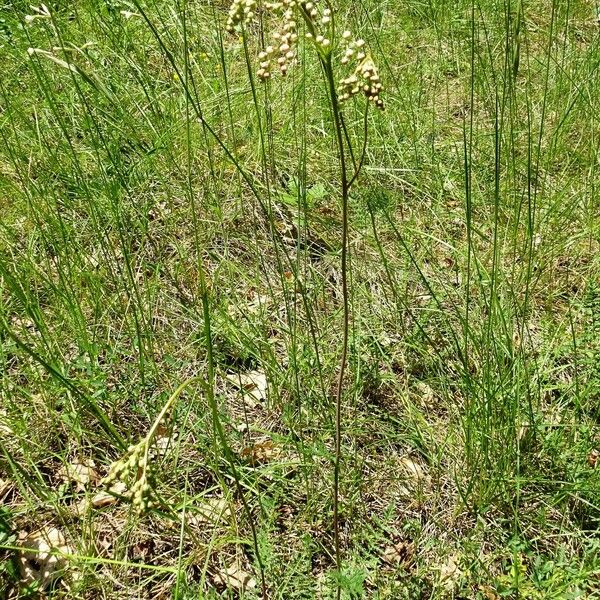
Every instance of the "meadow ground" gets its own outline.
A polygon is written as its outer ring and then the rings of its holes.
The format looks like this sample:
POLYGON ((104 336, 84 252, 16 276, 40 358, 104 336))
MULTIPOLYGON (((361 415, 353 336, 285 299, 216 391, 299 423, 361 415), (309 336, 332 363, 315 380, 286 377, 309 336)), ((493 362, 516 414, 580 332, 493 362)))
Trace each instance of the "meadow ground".
MULTIPOLYGON (((15 0, 0 5, 0 596, 74 598, 336 598, 419 599, 600 599, 600 6, 592 0, 341 0, 333 6, 336 24, 365 39, 384 85, 385 111, 365 110, 365 97, 343 103, 347 160, 358 162, 367 132, 362 169, 349 194, 347 256, 349 344, 336 438, 336 391, 343 337, 342 211, 339 154, 327 85, 312 42, 302 38, 286 75, 261 84, 254 74, 278 18, 263 4, 243 35, 225 31, 229 4, 222 0, 84 0, 35 6, 15 0), (334 510, 337 497, 341 570, 336 565, 334 510), (111 482, 104 479, 123 455, 128 467, 111 482), (144 479, 142 504, 130 496, 135 479, 144 479)), ((332 65, 337 74, 344 71, 336 49, 332 65)))

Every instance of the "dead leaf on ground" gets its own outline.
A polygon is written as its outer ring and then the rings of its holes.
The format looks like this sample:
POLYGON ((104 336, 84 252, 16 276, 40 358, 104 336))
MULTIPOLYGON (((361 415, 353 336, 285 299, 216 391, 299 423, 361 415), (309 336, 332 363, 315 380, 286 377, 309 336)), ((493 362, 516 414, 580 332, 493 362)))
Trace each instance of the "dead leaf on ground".
POLYGON ((241 453, 241 457, 249 462, 253 466, 263 464, 275 458, 280 454, 280 449, 270 440, 256 443, 249 447, 244 448, 241 453))
POLYGON ((413 479, 420 480, 425 478, 425 473, 423 467, 414 459, 408 456, 404 456, 400 461, 403 468, 406 474, 413 479))
POLYGON ((229 503, 225 498, 209 498, 199 506, 189 507, 186 517, 188 524, 192 526, 203 526, 209 524, 216 524, 228 520, 231 516, 231 511, 229 503))
POLYGON ((168 448, 172 441, 170 436, 162 436, 158 435, 154 440, 153 447, 157 449, 160 454, 164 454, 168 448))
POLYGON ((80 462, 77 461, 63 465, 59 470, 58 474, 62 481, 68 484, 74 483, 76 492, 83 492, 88 485, 96 486, 100 479, 96 466, 93 460, 84 459, 80 462))
POLYGON ((67 555, 74 555, 74 550, 66 541, 61 531, 54 527, 47 527, 31 533, 22 532, 19 537, 19 544, 22 548, 19 554, 19 566, 23 585, 37 585, 41 591, 47 590, 54 580, 63 575, 68 562, 67 555))
POLYGON ((435 398, 435 394, 433 388, 425 382, 419 381, 416 385, 416 391, 419 400, 422 405, 429 407, 433 406, 435 398))
POLYGON ((175 427, 162 423, 158 428, 150 452, 153 458, 164 458, 169 450, 173 448, 177 439, 177 431, 175 427))
POLYGON ((432 483, 431 476, 426 472, 427 465, 420 459, 416 457, 405 456, 399 459, 397 479, 398 483, 396 489, 399 494, 419 506, 425 498, 424 492, 430 488, 432 483))
POLYGON ((2 409, 0 411, 0 433, 8 438, 10 436, 14 436, 15 434, 12 429, 12 428, 7 425, 8 420, 8 416, 6 410, 2 409))
POLYGON ((0 502, 2 502, 7 495, 8 497, 8 495, 13 488, 13 485, 11 481, 0 479, 0 502))
POLYGON ((238 591, 243 591, 255 588, 257 584, 256 580, 247 572, 243 569, 238 561, 234 561, 227 569, 224 573, 219 572, 214 575, 214 581, 217 586, 222 586, 232 588, 238 591))
POLYGON ((116 481, 109 489, 108 491, 102 491, 97 493, 92 497, 82 498, 77 504, 73 505, 73 513, 78 517, 84 516, 90 508, 103 508, 110 506, 119 502, 119 496, 123 496, 127 491, 127 486, 124 482, 116 481))
POLYGON ((148 539, 141 540, 134 544, 131 548, 131 552, 130 557, 132 561, 137 562, 147 562, 152 555, 154 554, 155 550, 155 542, 153 538, 146 538, 148 539))
POLYGON ((453 258, 449 256, 444 256, 440 261, 441 265, 446 268, 449 269, 453 268, 455 264, 455 262, 453 258))
POLYGON ((266 375, 263 371, 254 370, 246 373, 232 374, 226 374, 228 380, 239 388, 242 392, 246 401, 251 408, 266 401, 268 386, 266 375))
POLYGON ((459 566, 459 561, 458 557, 450 554, 440 568, 440 581, 442 586, 448 591, 454 590, 458 583, 462 575, 462 571, 459 566))
POLYGON ((500 596, 497 593, 492 587, 485 585, 480 585, 480 590, 484 595, 487 600, 500 600, 500 596))
POLYGON ((409 456, 405 456, 400 459, 400 464, 404 478, 404 484, 401 490, 404 495, 413 495, 415 490, 429 487, 431 480, 430 476, 427 474, 423 465, 418 459, 409 456))
POLYGON ((114 504, 119 501, 118 496, 124 495, 127 490, 127 485, 121 481, 117 481, 111 486, 107 492, 100 492, 93 497, 91 501, 92 508, 102 508, 114 504))
POLYGON ((412 543, 403 541, 386 547, 382 555, 382 561, 391 567, 408 566, 413 563, 414 555, 414 547, 412 543))

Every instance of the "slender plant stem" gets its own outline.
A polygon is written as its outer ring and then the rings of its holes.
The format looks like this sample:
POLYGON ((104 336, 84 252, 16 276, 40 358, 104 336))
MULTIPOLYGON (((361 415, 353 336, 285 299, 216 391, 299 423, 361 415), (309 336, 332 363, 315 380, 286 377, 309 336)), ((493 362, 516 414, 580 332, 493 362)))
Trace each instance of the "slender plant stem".
MULTIPOLYGON (((342 348, 335 397, 335 445, 333 499, 333 524, 336 565, 339 577, 341 570, 340 524, 339 513, 339 486, 341 459, 342 405, 344 385, 344 379, 347 363, 350 314, 348 283, 348 202, 349 190, 344 143, 343 139, 344 135, 331 58, 331 53, 325 57, 321 57, 322 65, 328 86, 339 158, 342 208, 342 222, 341 275, 343 312, 342 348)), ((341 598, 341 587, 338 582, 336 597, 341 598)))

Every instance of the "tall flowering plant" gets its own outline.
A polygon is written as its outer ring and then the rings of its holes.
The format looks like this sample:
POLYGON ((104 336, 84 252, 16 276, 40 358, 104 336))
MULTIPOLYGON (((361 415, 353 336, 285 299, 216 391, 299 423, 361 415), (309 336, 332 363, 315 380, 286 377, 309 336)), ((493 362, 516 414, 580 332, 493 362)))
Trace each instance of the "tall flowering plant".
MULTIPOLYGON (((296 58, 299 39, 299 29, 303 22, 305 38, 313 42, 320 58, 327 61, 332 59, 335 46, 336 31, 333 10, 330 5, 320 8, 317 2, 299 2, 295 0, 284 0, 280 2, 266 2, 261 8, 276 17, 277 26, 271 34, 271 43, 258 53, 259 67, 256 74, 261 81, 268 81, 277 70, 284 77, 296 58)), ((339 66, 345 68, 347 74, 338 80, 337 100, 343 102, 362 92, 378 109, 384 109, 384 103, 380 96, 383 88, 377 68, 366 48, 364 39, 355 39, 351 31, 344 29, 337 49, 341 55, 339 66)), ((226 27, 229 32, 246 35, 248 28, 257 16, 258 6, 256 0, 234 0, 230 8, 226 27)))
MULTIPOLYGON (((257 79, 266 83, 277 74, 285 77, 298 58, 298 46, 302 37, 312 44, 320 61, 329 97, 332 117, 332 127, 338 152, 342 222, 341 245, 341 277, 343 308, 343 332, 335 398, 335 448, 333 486, 333 529, 336 563, 339 576, 341 569, 339 483, 340 479, 342 420, 344 381, 347 362, 350 312, 348 281, 348 233, 349 191, 357 179, 363 163, 367 144, 367 108, 372 104, 379 110, 385 109, 381 95, 383 88, 377 68, 363 39, 355 38, 351 31, 344 29, 340 36, 336 23, 336 15, 330 2, 287 0, 259 3, 255 0, 232 0, 226 25, 228 32, 240 35, 246 40, 259 11, 264 15, 270 15, 275 26, 267 37, 269 42, 258 54, 257 79), (362 155, 356 160, 344 122, 341 104, 361 95, 366 96, 362 155), (347 154, 353 163, 348 165, 347 154)), ((341 594, 341 587, 337 585, 337 599, 341 594)))

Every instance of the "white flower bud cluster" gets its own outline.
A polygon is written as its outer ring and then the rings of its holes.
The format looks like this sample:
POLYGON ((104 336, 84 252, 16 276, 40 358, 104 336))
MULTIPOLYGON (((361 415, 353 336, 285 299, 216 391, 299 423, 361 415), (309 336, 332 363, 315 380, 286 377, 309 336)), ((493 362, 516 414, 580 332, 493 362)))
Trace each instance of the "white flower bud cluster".
POLYGON ((145 440, 138 444, 130 446, 124 456, 119 460, 113 463, 106 478, 104 478, 102 483, 108 486, 117 480, 127 483, 128 480, 135 479, 127 495, 131 500, 134 508, 139 515, 156 505, 150 498, 153 486, 153 475, 148 460, 148 454, 147 441, 145 440))
POLYGON ((327 8, 323 9, 321 19, 318 18, 319 12, 314 2, 309 1, 307 2, 302 2, 301 6, 306 16, 312 23, 314 27, 314 34, 309 31, 305 34, 307 39, 314 39, 314 42, 323 50, 327 50, 331 45, 331 40, 329 35, 332 19, 332 14, 331 9, 327 8), (317 33, 319 25, 325 27, 325 31, 322 33, 317 33))
POLYGON ((244 26, 248 24, 254 18, 257 4, 255 0, 234 0, 230 8, 226 26, 226 29, 230 34, 240 30, 244 26))
MULTIPOLYGON (((277 17, 281 24, 272 35, 272 42, 258 54, 259 66, 256 75, 262 81, 270 80, 275 68, 283 75, 287 74, 290 64, 297 56, 298 28, 298 21, 304 21, 307 31, 305 36, 314 42, 321 57, 331 57, 333 32, 334 30, 332 9, 328 7, 321 8, 317 6, 317 0, 268 0, 262 6, 277 17)), ((364 40, 358 39, 354 40, 351 31, 344 31, 342 35, 343 55, 340 63, 354 68, 353 73, 339 81, 339 95, 341 101, 347 100, 362 91, 378 108, 383 109, 384 105, 380 97, 382 86, 377 70, 366 50, 364 40)), ((226 29, 230 32, 240 31, 254 18, 257 8, 257 0, 233 0, 229 13, 226 29)))
POLYGON ((341 60, 342 64, 346 65, 356 63, 355 70, 350 76, 340 79, 338 91, 341 101, 345 101, 356 95, 362 91, 366 96, 368 100, 374 103, 376 107, 382 110, 384 109, 384 104, 380 96, 383 87, 376 67, 372 60, 365 50, 365 44, 364 40, 360 39, 353 41, 351 32, 345 31, 341 36, 346 42, 345 52, 341 60))
POLYGON ((302 6, 310 18, 314 20, 318 17, 318 11, 316 7, 314 2, 308 1, 306 2, 302 2, 302 6))
POLYGON ((290 61, 294 59, 296 55, 295 48, 297 44, 298 37, 297 30, 297 22, 295 16, 295 10, 297 6, 296 0, 282 0, 284 1, 267 4, 267 8, 277 13, 281 14, 283 22, 282 29, 273 33, 274 45, 270 45, 258 54, 260 65, 257 75, 263 82, 271 77, 271 67, 273 62, 276 62, 277 67, 282 75, 286 75, 288 70, 290 61))

